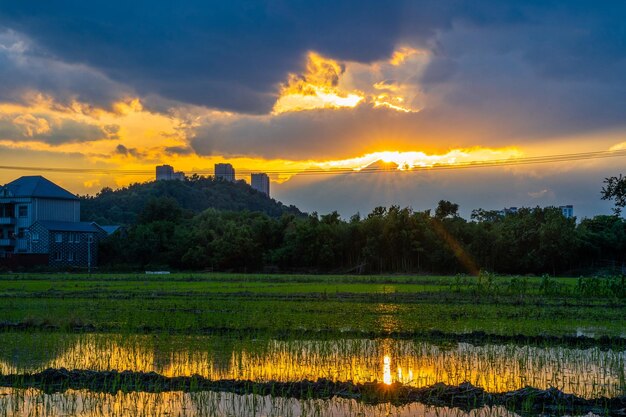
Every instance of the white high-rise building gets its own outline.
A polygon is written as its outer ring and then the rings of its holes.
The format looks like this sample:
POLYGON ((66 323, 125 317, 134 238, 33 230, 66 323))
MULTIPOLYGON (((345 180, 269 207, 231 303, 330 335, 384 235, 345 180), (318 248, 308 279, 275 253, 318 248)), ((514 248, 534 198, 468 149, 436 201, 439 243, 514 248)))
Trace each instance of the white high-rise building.
POLYGON ((235 181, 235 170, 231 164, 227 163, 219 163, 215 165, 215 179, 221 179, 229 181, 235 181))
POLYGON ((574 212, 573 205, 565 205, 559 207, 564 217, 569 218, 575 217, 574 216, 574 212))
POLYGON ((156 166, 156 181, 163 180, 184 180, 185 177, 184 172, 175 172, 173 167, 165 164, 160 166, 156 166))
POLYGON ((171 180, 173 175, 174 171, 173 167, 169 165, 159 165, 161 166, 156 166, 156 179, 157 181, 164 180, 171 180))
POLYGON ((270 180, 268 175, 264 173, 252 173, 251 176, 251 184, 252 188, 262 193, 263 193, 269 197, 270 195, 270 180))

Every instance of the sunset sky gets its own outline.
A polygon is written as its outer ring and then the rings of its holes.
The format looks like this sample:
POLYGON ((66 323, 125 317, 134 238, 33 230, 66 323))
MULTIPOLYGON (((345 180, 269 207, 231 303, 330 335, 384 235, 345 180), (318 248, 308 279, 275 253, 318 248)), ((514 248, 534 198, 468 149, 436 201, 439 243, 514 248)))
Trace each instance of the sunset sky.
POLYGON ((466 217, 473 208, 500 209, 504 207, 574 204, 577 217, 609 213, 611 204, 599 200, 603 178, 626 172, 626 157, 487 168, 411 171, 411 167, 626 149, 626 3, 618 1, 354 1, 206 1, 164 2, 153 0, 122 3, 106 1, 1 2, 0 11, 0 166, 100 169, 98 173, 74 173, 0 169, 0 185, 22 175, 41 174, 78 194, 94 194, 105 186, 117 187, 153 179, 154 165, 167 163, 184 172, 211 171, 215 162, 231 162, 238 171, 272 171, 272 197, 307 211, 328 212, 337 209, 345 218, 358 211, 365 214, 378 205, 398 204, 420 210, 434 207, 441 198, 456 201, 466 217), (364 167, 379 160, 397 163, 401 169, 389 172, 310 175, 305 171, 364 167))

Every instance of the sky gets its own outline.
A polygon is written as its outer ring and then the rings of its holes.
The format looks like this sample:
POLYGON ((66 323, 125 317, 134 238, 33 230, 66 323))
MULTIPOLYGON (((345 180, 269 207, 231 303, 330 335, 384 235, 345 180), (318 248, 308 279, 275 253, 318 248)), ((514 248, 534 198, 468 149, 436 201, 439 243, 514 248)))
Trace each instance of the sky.
POLYGON ((166 163, 187 173, 211 171, 216 162, 231 162, 247 182, 251 171, 270 172, 272 197, 310 212, 326 213, 337 209, 344 218, 358 212, 365 216, 374 206, 395 204, 421 210, 435 207, 441 198, 459 203, 465 217, 475 208, 496 209, 512 206, 543 206, 573 204, 578 218, 610 213, 611 203, 599 199, 604 178, 626 172, 626 157, 465 169, 435 170, 435 165, 626 149, 626 3, 619 1, 366 1, 186 1, 62 1, 0 3, 0 166, 87 169, 99 172, 66 172, 0 169, 0 185, 22 175, 42 174, 77 194, 94 194, 107 185, 114 188, 154 179, 154 165, 166 163), (357 171, 380 160, 396 164, 399 169, 376 173, 357 171), (342 174, 312 173, 343 168, 342 174))

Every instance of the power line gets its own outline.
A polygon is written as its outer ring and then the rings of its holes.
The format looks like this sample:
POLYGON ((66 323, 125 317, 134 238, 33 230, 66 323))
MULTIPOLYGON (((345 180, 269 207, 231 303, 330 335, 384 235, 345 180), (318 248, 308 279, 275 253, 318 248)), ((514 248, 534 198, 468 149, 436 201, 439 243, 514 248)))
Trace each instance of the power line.
MULTIPOLYGON (((579 153, 561 154, 480 161, 472 161, 449 163, 437 163, 430 165, 421 165, 399 170, 396 165, 367 167, 357 170, 353 168, 332 168, 326 169, 318 167, 302 170, 263 170, 267 175, 324 175, 377 173, 392 172, 411 172, 443 170, 455 170, 477 168, 502 167, 524 165, 568 162, 622 157, 626 156, 626 149, 613 151, 600 151, 579 153)), ((2 165, 0 170, 31 172, 82 173, 128 175, 154 175, 154 170, 139 169, 135 170, 129 169, 83 168, 49 167, 17 166, 8 166, 2 165)), ((214 169, 192 170, 188 174, 209 175, 214 175, 214 169)), ((261 170, 236 169, 238 174, 248 174, 260 172, 261 170)))

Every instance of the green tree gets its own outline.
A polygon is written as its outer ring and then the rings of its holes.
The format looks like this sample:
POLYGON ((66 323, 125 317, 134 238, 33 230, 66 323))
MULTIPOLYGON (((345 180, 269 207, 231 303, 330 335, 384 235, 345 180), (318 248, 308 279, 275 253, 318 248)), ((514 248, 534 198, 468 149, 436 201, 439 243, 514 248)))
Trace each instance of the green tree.
POLYGON ((454 217, 458 217, 458 213, 459 205, 446 200, 440 200, 437 207, 435 211, 435 217, 439 219, 454 217))
POLYGON ((619 216, 622 208, 626 206, 626 177, 623 177, 620 173, 619 177, 612 176, 614 177, 605 178, 604 183, 605 185, 602 189, 602 200, 614 200, 615 205, 614 210, 615 214, 619 216))

